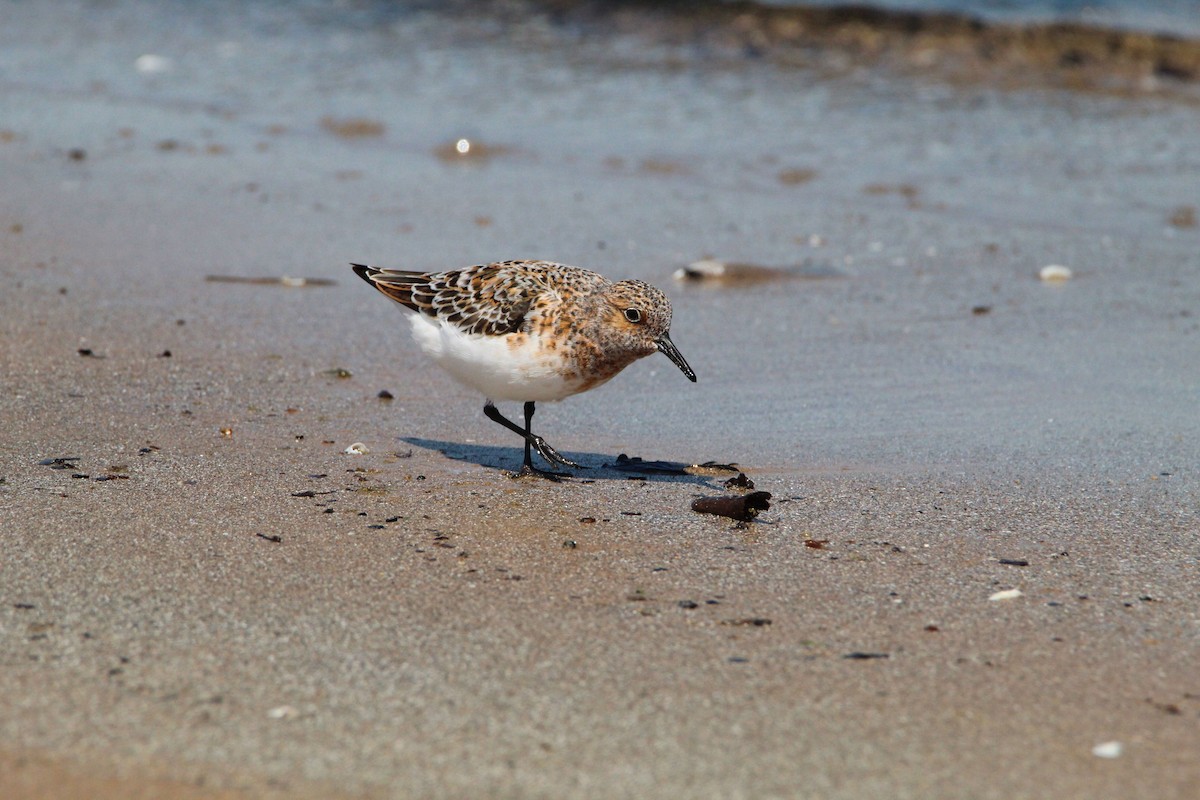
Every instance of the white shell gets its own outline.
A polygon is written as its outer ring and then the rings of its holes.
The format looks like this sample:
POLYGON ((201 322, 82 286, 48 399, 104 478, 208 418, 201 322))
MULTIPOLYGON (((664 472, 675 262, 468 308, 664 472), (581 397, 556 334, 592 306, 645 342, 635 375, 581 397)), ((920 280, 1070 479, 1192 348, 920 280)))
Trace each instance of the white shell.
POLYGON ((1052 264, 1043 267, 1039 272, 1039 278, 1045 282, 1064 282, 1071 279, 1073 275, 1072 270, 1068 267, 1062 265, 1052 264))
POLYGON ((151 54, 144 54, 135 59, 135 69, 139 72, 145 74, 152 74, 168 72, 172 69, 173 65, 170 59, 159 55, 151 54))

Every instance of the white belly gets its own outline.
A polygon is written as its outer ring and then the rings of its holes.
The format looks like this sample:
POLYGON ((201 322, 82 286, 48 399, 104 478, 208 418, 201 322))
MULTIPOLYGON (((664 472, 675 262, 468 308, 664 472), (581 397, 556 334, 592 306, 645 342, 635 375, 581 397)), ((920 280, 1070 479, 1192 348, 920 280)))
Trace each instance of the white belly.
POLYGON ((551 352, 542 351, 531 337, 521 347, 511 348, 506 337, 465 334, 453 327, 422 314, 410 314, 413 336, 424 352, 461 383, 480 392, 487 398, 494 400, 525 401, 549 401, 562 399, 578 391, 583 381, 563 378, 563 362, 551 352))

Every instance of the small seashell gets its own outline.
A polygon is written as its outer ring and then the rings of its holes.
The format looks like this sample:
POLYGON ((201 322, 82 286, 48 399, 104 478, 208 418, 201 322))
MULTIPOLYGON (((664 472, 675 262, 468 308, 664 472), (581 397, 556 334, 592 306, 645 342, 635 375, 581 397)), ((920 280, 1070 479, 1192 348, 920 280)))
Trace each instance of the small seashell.
POLYGON ((1001 601, 1015 599, 1023 596, 1023 592, 1018 589, 1014 588, 996 592, 987 598, 990 601, 1001 601))
POLYGON ((369 453, 368 448, 361 442, 355 442, 348 446, 343 452, 350 455, 361 455, 369 453))
POLYGON ((1053 283, 1064 282, 1073 278, 1073 273, 1070 268, 1062 265, 1052 264, 1043 267, 1039 272, 1039 277, 1042 281, 1053 283))
POLYGON ((159 55, 151 54, 144 54, 135 59, 135 67, 138 72, 145 74, 152 74, 168 72, 172 69, 173 65, 170 59, 159 55))
POLYGON ((1117 758, 1123 753, 1123 745, 1118 741, 1109 741, 1097 745, 1092 748, 1092 754, 1098 758, 1113 759, 1117 758))
POLYGON ((727 270, 726 263, 715 259, 703 259, 691 263, 686 267, 678 269, 672 276, 677 280, 688 280, 717 279, 725 277, 727 270))

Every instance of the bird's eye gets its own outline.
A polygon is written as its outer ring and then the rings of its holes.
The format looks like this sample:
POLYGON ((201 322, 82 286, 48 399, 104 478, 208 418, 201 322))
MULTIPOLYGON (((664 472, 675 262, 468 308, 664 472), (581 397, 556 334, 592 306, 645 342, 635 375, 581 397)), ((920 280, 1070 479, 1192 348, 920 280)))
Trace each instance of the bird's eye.
POLYGON ((640 323, 642 318, 641 313, 637 308, 629 308, 624 311, 625 318, 631 323, 635 324, 640 323))

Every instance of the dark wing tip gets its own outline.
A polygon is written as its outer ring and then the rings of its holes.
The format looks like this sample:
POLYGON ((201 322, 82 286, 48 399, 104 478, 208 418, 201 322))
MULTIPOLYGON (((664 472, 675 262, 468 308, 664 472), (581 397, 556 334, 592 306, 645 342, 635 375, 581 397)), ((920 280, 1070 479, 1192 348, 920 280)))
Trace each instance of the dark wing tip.
POLYGON ((371 276, 379 271, 373 268, 363 264, 353 263, 352 261, 351 266, 353 270, 360 278, 369 283, 374 283, 371 276))

